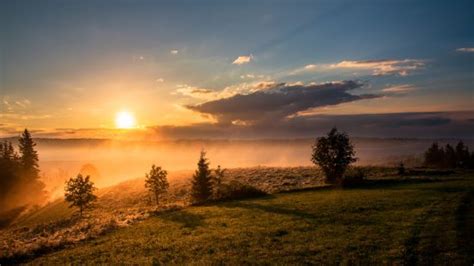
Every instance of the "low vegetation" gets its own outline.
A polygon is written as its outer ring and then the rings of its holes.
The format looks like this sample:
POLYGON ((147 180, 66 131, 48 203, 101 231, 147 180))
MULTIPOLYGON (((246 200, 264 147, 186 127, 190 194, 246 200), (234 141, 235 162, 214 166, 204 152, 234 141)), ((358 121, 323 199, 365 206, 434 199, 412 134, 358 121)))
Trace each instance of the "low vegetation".
POLYGON ((381 182, 369 188, 339 189, 329 189, 279 194, 258 199, 226 202, 215 205, 198 206, 152 216, 144 221, 133 226, 124 228, 64 250, 49 254, 32 261, 33 264, 66 264, 73 263, 112 264, 120 263, 131 264, 255 264, 319 264, 329 262, 348 264, 445 264, 472 265, 472 239, 468 238, 472 233, 473 214, 472 210, 473 176, 458 176, 454 179, 440 179, 407 183, 403 182, 381 182))

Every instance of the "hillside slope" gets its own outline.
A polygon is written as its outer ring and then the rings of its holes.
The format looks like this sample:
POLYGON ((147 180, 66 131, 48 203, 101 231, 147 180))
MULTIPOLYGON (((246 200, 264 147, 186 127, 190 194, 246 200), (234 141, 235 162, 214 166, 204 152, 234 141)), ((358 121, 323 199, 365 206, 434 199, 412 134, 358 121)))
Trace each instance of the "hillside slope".
POLYGON ((158 214, 130 227, 122 228, 98 238, 78 244, 72 247, 37 258, 32 263, 48 264, 83 263, 134 263, 138 264, 161 263, 178 263, 206 264, 223 262, 234 264, 257 263, 283 264, 292 263, 354 262, 371 263, 409 263, 438 264, 448 262, 452 264, 472 264, 472 235, 474 182, 472 174, 461 179, 440 180, 433 182, 383 183, 364 188, 344 189, 323 189, 301 192, 278 194, 259 199, 228 202, 210 206, 192 207, 172 212, 158 214))

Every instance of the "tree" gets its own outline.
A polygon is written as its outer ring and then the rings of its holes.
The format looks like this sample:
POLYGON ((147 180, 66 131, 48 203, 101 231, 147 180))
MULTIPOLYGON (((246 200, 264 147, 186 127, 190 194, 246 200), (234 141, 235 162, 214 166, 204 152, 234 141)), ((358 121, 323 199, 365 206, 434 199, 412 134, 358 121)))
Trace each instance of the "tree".
POLYGON ((4 209, 7 204, 7 198, 9 197, 13 190, 17 188, 20 181, 19 173, 19 158, 14 149, 12 143, 8 141, 4 141, 3 143, 0 143, 0 210, 4 209))
POLYGON ((35 149, 36 143, 34 142, 30 133, 26 128, 19 139, 19 151, 20 155, 19 159, 20 169, 19 174, 21 178, 20 182, 22 190, 28 192, 28 197, 24 198, 33 203, 37 203, 45 200, 45 193, 44 189, 45 187, 44 183, 40 180, 39 171, 39 163, 38 154, 35 149))
POLYGON ((467 146, 466 147, 462 141, 459 141, 455 148, 456 158, 457 163, 457 167, 465 168, 469 167, 470 155, 469 149, 467 146))
POLYGON ((444 149, 440 148, 437 142, 434 142, 431 146, 424 154, 424 165, 430 167, 442 167, 444 163, 444 149))
POLYGON ((405 175, 406 171, 406 170, 403 162, 400 162, 398 168, 397 167, 398 175, 404 176, 402 175, 405 175))
POLYGON ((193 176, 191 192, 191 196, 194 203, 200 203, 204 202, 208 200, 212 194, 212 180, 211 171, 209 168, 209 163, 205 157, 206 153, 202 150, 201 152, 200 158, 198 162, 198 168, 195 172, 193 176))
POLYGON ((31 179, 39 179, 39 168, 38 161, 39 161, 37 152, 35 149, 36 144, 33 140, 29 132, 26 128, 19 139, 20 163, 23 171, 26 176, 31 179))
POLYGON ((157 167, 153 164, 152 167, 150 171, 146 176, 145 182, 145 186, 155 197, 157 206, 159 203, 159 199, 162 194, 166 193, 169 186, 169 184, 167 180, 167 171, 162 169, 161 167, 157 167))
POLYGON ((215 198, 219 198, 221 196, 221 192, 222 182, 223 181, 226 169, 222 169, 220 165, 218 165, 218 167, 214 170, 215 174, 213 177, 213 186, 214 196, 215 198))
POLYGON ((328 183, 341 183, 344 173, 349 165, 357 160, 354 156, 355 154, 354 149, 347 134, 338 132, 337 128, 332 128, 327 136, 318 138, 312 148, 312 162, 320 166, 324 173, 328 183))
POLYGON ((443 166, 447 168, 455 168, 457 163, 456 153, 454 149, 450 144, 446 144, 444 151, 444 159, 443 166))
POLYGON ((79 173, 76 178, 71 178, 66 182, 65 191, 65 200, 70 203, 70 207, 78 207, 80 211, 80 215, 82 218, 83 210, 88 207, 98 198, 92 193, 96 189, 93 182, 90 181, 90 176, 86 176, 85 178, 79 173))

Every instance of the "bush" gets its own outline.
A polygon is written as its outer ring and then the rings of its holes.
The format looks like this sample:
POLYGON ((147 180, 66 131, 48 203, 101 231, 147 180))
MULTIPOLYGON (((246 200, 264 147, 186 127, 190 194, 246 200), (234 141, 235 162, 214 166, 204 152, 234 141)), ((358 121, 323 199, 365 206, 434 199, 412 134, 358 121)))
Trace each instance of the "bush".
POLYGON ((229 183, 225 184, 221 184, 220 188, 220 192, 218 196, 214 200, 230 200, 248 198, 258 197, 267 195, 267 193, 257 188, 247 184, 244 184, 234 180, 229 183))
POLYGON ((402 176, 406 174, 406 169, 403 162, 400 162, 400 163, 397 169, 398 175, 402 176))
POLYGON ((358 167, 350 167, 345 173, 344 177, 342 181, 342 185, 347 186, 358 185, 364 183, 366 179, 366 174, 364 170, 362 168, 358 167))
POLYGON ((326 177, 326 182, 331 183, 341 183, 343 177, 347 167, 352 163, 356 161, 354 148, 347 134, 339 132, 335 127, 326 135, 328 136, 318 138, 312 148, 312 162, 321 167, 326 177))

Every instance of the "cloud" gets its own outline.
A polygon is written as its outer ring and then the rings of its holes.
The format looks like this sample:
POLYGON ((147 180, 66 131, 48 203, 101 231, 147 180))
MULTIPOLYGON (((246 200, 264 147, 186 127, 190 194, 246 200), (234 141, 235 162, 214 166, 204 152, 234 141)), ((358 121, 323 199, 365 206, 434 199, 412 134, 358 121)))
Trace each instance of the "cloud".
POLYGON ((362 87, 361 83, 354 81, 345 81, 343 82, 334 82, 322 84, 310 85, 279 83, 267 83, 259 84, 257 89, 253 92, 248 94, 237 94, 231 97, 215 100, 192 106, 186 106, 192 110, 204 114, 212 115, 221 123, 231 123, 234 121, 244 121, 248 123, 261 123, 265 121, 276 121, 284 119, 301 111, 311 108, 333 105, 365 99, 380 97, 379 95, 373 95, 369 94, 359 95, 350 94, 349 91, 362 87))
POLYGON ((169 52, 173 55, 177 55, 179 52, 179 50, 175 49, 173 49, 169 52))
POLYGON ((219 96, 215 92, 209 89, 202 88, 186 85, 188 84, 181 84, 176 86, 179 87, 175 90, 174 94, 177 94, 194 98, 204 100, 212 100, 219 96))
POLYGON ((342 61, 338 63, 329 65, 329 68, 334 69, 357 69, 370 70, 372 71, 372 75, 376 76, 391 75, 397 74, 401 76, 406 76, 411 72, 419 69, 424 67, 426 63, 422 60, 414 59, 406 59, 400 60, 389 59, 385 60, 372 60, 352 61, 348 60, 342 61))
POLYGON ((252 60, 253 60, 253 56, 251 55, 247 55, 249 56, 240 56, 235 59, 232 64, 235 64, 240 65, 248 63, 252 60))
POLYGON ((474 47, 467 47, 463 48, 459 48, 455 50, 458 52, 466 52, 470 53, 474 52, 474 47))
POLYGON ((355 60, 345 60, 337 63, 329 64, 309 64, 289 72, 289 75, 296 75, 308 72, 321 71, 319 72, 327 71, 331 71, 344 69, 348 69, 370 71, 369 73, 374 76, 395 75, 405 76, 414 71, 424 68, 425 64, 425 60, 413 59, 405 59, 401 60, 389 59, 383 59, 381 60, 363 60, 359 61, 355 60))
POLYGON ((164 80, 163 78, 157 78, 156 81, 157 82, 161 83, 165 81, 164 80))
POLYGON ((392 93, 407 93, 416 90, 416 89, 417 88, 410 84, 401 84, 403 85, 398 85, 389 87, 382 90, 383 92, 392 93))
POLYGON ((178 89, 176 89, 172 94, 177 94, 189 97, 208 101, 215 100, 232 97, 238 94, 244 95, 256 92, 256 91, 265 90, 270 88, 276 84, 274 81, 257 81, 253 82, 246 82, 226 87, 221 90, 214 90, 192 86, 185 84, 177 85, 178 89))
POLYGON ((464 112, 420 112, 341 115, 320 115, 302 116, 281 120, 277 120, 265 123, 250 123, 240 120, 236 120, 228 124, 210 124, 206 123, 183 126, 158 126, 153 128, 160 136, 177 139, 196 138, 235 138, 239 139, 252 138, 313 138, 324 134, 331 128, 335 126, 355 137, 400 138, 457 138, 461 139, 470 138, 474 133, 474 127, 472 122, 474 118, 474 110, 464 112))

